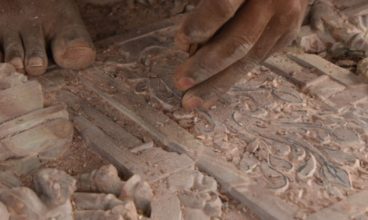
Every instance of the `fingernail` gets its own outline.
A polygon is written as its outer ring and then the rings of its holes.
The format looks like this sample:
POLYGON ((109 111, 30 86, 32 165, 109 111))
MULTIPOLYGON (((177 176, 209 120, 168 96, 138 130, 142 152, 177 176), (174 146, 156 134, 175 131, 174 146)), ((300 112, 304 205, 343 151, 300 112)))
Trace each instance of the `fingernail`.
POLYGON ((28 64, 29 67, 40 67, 44 65, 43 59, 39 57, 33 57, 29 59, 28 64))
POLYGON ((201 106, 203 104, 203 100, 199 97, 195 96, 193 96, 186 99, 184 96, 183 103, 183 107, 188 110, 192 110, 197 108, 201 106))
POLYGON ((188 77, 184 77, 180 79, 179 78, 178 85, 179 89, 181 89, 185 90, 190 88, 194 86, 195 84, 195 83, 194 79, 188 77))

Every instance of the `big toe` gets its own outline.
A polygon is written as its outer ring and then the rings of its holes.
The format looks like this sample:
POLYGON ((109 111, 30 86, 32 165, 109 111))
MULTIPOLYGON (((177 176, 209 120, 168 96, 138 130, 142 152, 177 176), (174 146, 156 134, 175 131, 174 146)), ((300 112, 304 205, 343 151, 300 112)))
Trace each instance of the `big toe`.
POLYGON ((76 26, 63 27, 55 36, 52 41, 52 51, 55 62, 60 66, 64 68, 71 69, 82 69, 87 67, 93 63, 96 56, 96 52, 91 39, 84 25, 74 25, 76 26))

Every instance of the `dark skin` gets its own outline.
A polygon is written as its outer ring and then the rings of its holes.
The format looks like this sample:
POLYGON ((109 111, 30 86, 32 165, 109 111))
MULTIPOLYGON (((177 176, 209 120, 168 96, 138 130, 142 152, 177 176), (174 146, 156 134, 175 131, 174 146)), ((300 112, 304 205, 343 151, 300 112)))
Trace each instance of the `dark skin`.
POLYGON ((175 74, 175 82, 178 89, 186 92, 183 98, 182 103, 185 109, 208 108, 215 104, 216 100, 241 78, 243 74, 248 72, 254 67, 260 63, 273 53, 286 46, 295 38, 303 19, 309 0, 202 0, 198 7, 184 22, 177 34, 176 39, 178 46, 185 51, 189 51, 200 45, 200 49, 183 64, 178 69, 175 74))
MULTIPOLYGON (((202 0, 197 9, 187 17, 177 34, 176 41, 178 46, 185 51, 196 52, 177 69, 174 79, 178 89, 186 92, 182 101, 183 107, 190 110, 200 107, 207 108, 215 104, 216 100, 224 93, 246 73, 276 51, 286 46, 295 36, 300 26, 309 0, 202 0)), ((47 61, 46 48, 50 47, 55 61, 61 68, 79 69, 84 68, 93 63, 96 54, 92 43, 73 0, 0 0, 1 9, 0 18, 0 60, 11 63, 21 72, 25 72, 30 75, 39 75, 44 73, 48 65, 47 61)))
POLYGON ((51 49, 53 58, 58 65, 63 68, 74 69, 79 69, 84 68, 93 63, 96 54, 93 45, 92 41, 83 23, 76 5, 74 1, 70 0, 0 0, 1 9, 0 18, 0 61, 8 62, 14 65, 19 72, 25 72, 30 75, 41 75, 47 70, 48 61, 46 51, 48 45, 51 49))

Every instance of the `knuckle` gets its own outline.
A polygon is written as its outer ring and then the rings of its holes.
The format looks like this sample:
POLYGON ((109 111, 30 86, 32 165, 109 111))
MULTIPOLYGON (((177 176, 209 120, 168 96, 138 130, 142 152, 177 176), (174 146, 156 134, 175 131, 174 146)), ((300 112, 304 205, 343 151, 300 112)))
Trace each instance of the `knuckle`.
POLYGON ((216 1, 216 4, 213 4, 213 8, 216 14, 223 19, 226 19, 234 15, 234 14, 237 10, 237 9, 234 5, 233 1, 229 0, 225 0, 223 1, 216 1))
POLYGON ((252 47, 252 42, 247 35, 236 35, 230 37, 229 42, 231 42, 228 48, 230 51, 231 49, 230 54, 234 54, 239 53, 243 55, 247 54, 250 50, 252 47))

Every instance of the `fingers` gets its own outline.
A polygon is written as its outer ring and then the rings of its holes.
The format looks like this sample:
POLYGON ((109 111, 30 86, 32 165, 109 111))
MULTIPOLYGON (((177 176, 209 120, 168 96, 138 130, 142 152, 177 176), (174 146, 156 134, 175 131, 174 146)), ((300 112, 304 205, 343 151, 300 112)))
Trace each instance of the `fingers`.
POLYGON ((266 0, 262 0, 258 1, 250 1, 242 7, 236 17, 232 19, 230 23, 217 35, 194 55, 178 68, 175 75, 175 83, 177 88, 184 91, 208 79, 231 65, 247 55, 249 51, 265 30, 266 27, 273 15, 273 9, 271 4, 260 4, 263 3, 271 2, 266 0))
POLYGON ((17 32, 14 32, 9 30, 4 34, 2 42, 3 42, 3 50, 5 55, 4 57, 4 61, 9 63, 13 65, 19 73, 20 72, 24 72, 24 63, 23 65, 24 55, 23 44, 21 38, 17 32))
POLYGON ((284 27, 280 26, 280 21, 277 19, 273 19, 264 33, 249 53, 242 59, 223 71, 206 81, 187 91, 183 98, 182 103, 183 107, 188 110, 192 110, 199 107, 208 109, 215 104, 217 100, 227 92, 236 82, 240 81, 242 77, 266 59, 271 54, 287 45, 290 41, 295 33, 292 29, 288 30, 284 27), (283 33, 287 32, 287 34, 283 33))
POLYGON ((233 16, 240 7, 246 0, 202 0, 197 9, 192 12, 189 17, 187 17, 177 34, 176 39, 177 45, 182 49, 186 51, 188 50, 191 44, 197 44, 206 42, 209 39, 233 16))

